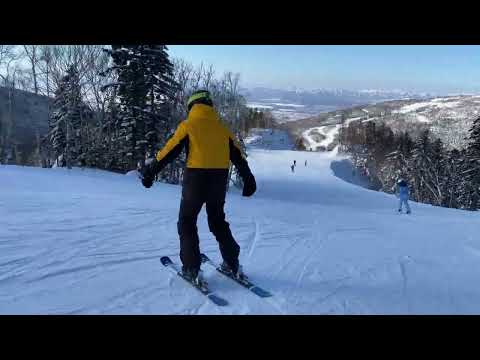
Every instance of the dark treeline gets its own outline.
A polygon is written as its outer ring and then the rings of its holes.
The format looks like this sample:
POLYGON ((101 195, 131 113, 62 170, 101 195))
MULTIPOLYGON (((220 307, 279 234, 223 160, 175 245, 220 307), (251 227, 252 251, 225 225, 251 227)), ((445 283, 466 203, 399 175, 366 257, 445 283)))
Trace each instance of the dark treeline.
POLYGON ((382 123, 356 121, 341 129, 339 137, 340 145, 340 151, 350 154, 354 165, 369 178, 374 189, 389 193, 393 193, 396 180, 401 177, 407 180, 411 189, 411 196, 413 200, 438 206, 471 210, 478 210, 480 206, 480 117, 474 121, 469 133, 466 147, 461 149, 451 149, 444 145, 441 140, 432 136, 428 129, 423 131, 413 139, 408 132, 393 132, 391 128, 382 123))
MULTIPOLYGON (((22 165, 73 167, 77 166, 97 168, 124 173, 135 169, 162 147, 173 133, 178 125, 187 115, 186 101, 192 92, 201 88, 210 91, 221 117, 241 141, 252 127, 268 128, 273 126, 273 118, 270 113, 248 108, 245 99, 240 93, 239 74, 228 72, 216 77, 214 67, 201 65, 196 68, 181 59, 170 59, 165 45, 115 45, 111 46, 87 45, 57 46, 31 45, 22 47, 8 47, 8 53, 3 52, 3 65, 8 60, 9 66, 0 68, 2 85, 10 89, 14 98, 16 88, 52 98, 49 108, 48 131, 31 149, 38 155, 22 165), (11 65, 23 59, 23 67, 11 65)), ((181 181, 185 159, 183 154, 159 174, 159 180, 174 183, 181 181)), ((4 136, 0 151, 0 163, 20 164, 13 155, 16 147, 15 141, 4 136)), ((0 125, 11 122, 8 117, 1 117, 0 125)), ((0 126, 1 131, 9 126, 0 126)))

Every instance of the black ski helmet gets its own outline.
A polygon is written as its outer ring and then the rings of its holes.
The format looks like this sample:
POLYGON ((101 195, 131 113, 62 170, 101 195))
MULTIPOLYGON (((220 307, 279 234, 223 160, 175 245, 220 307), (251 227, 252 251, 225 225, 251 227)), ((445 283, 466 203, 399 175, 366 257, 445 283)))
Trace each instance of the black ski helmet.
POLYGON ((193 106, 193 105, 201 103, 209 106, 213 106, 213 103, 211 99, 210 92, 206 90, 199 90, 192 93, 187 102, 187 107, 189 112, 193 106))

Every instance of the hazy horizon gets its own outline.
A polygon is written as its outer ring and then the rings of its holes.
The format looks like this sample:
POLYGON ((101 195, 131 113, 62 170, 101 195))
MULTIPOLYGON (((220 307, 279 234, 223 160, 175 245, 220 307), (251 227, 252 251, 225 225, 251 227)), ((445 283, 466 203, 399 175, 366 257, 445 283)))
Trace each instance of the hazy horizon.
POLYGON ((392 91, 399 90, 420 93, 480 93, 480 46, 431 46, 379 45, 375 46, 353 45, 328 46, 246 45, 168 45, 170 56, 181 58, 197 66, 201 63, 213 65, 218 74, 228 71, 240 73, 242 87, 264 87, 278 89, 299 89, 312 90, 316 89, 377 90, 392 91))

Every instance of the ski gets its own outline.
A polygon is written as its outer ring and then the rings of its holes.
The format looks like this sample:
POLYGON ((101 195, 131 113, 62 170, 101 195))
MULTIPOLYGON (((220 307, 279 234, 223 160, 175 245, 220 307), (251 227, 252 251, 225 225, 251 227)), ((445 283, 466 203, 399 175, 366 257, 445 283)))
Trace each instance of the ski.
POLYGON ((167 256, 162 256, 160 261, 169 271, 176 275, 180 277, 195 288, 204 295, 211 301, 215 304, 219 306, 225 306, 229 303, 224 299, 216 295, 206 286, 201 286, 192 282, 183 276, 182 272, 178 268, 174 262, 167 256))
POLYGON ((201 254, 201 258, 202 262, 208 264, 216 269, 217 271, 231 279, 243 287, 247 289, 256 295, 263 298, 274 296, 271 293, 258 286, 249 280, 247 279, 239 279, 233 276, 230 272, 226 272, 222 270, 220 266, 216 264, 211 260, 205 254, 201 254))

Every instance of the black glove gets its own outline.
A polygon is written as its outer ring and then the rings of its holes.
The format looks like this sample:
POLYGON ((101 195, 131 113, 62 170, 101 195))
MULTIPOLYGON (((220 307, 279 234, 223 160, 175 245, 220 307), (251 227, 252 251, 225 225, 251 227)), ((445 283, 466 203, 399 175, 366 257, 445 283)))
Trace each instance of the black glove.
POLYGON ((244 180, 244 184, 243 189, 242 196, 249 197, 253 195, 255 193, 256 189, 256 182, 254 177, 252 173, 248 174, 244 180))
POLYGON ((146 165, 143 169, 139 170, 142 183, 144 187, 149 188, 152 186, 155 179, 156 173, 157 161, 155 160, 150 163, 150 164, 146 165))
POLYGON ((150 188, 153 184, 154 179, 149 177, 143 177, 141 181, 142 181, 143 186, 147 188, 150 188))

